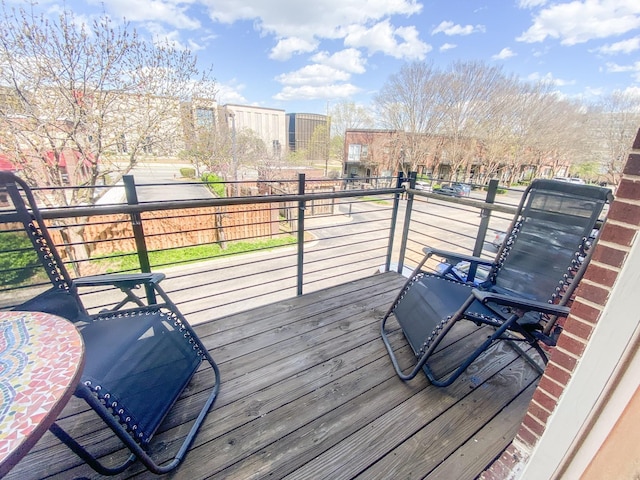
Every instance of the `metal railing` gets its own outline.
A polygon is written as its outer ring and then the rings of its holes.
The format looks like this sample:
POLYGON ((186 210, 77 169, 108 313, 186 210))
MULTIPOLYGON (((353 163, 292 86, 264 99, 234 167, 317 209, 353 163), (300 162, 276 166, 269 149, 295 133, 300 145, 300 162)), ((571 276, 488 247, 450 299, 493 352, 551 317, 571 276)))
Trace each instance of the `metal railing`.
MULTIPOLYGON (((264 189, 268 194, 238 197, 216 198, 210 195, 185 200, 140 201, 147 184, 136 185, 132 178, 124 179, 127 202, 63 208, 42 208, 42 216, 51 223, 50 230, 60 232, 57 248, 64 253, 68 269, 77 275, 136 270, 165 272, 163 287, 192 322, 197 323, 353 280, 382 271, 410 269, 419 261, 422 246, 429 245, 492 257, 496 250, 490 244, 491 231, 505 229, 515 209, 513 205, 494 203, 497 183, 490 184, 488 192, 474 190, 470 198, 452 198, 415 189, 415 174, 409 180, 409 188, 405 191, 402 177, 371 182, 371 189, 349 189, 349 184, 339 183, 330 191, 318 191, 313 182, 300 175, 296 182, 290 182, 284 190, 292 193, 269 194, 274 188, 264 189), (90 230, 121 233, 117 241, 100 235, 83 240, 67 233, 74 229, 78 232, 90 230), (175 230, 152 231, 153 214, 161 215, 163 225, 175 225, 175 230), (104 254, 104 250, 127 242, 136 246, 128 251, 104 254), (118 262, 135 257, 134 267, 118 267, 118 262), (270 242, 264 242, 264 231, 269 231, 270 242), (245 246, 241 254, 234 247, 240 244, 245 246), (234 231, 233 239, 224 237, 234 231), (185 239, 193 243, 184 247, 185 239), (234 225, 227 225, 232 216, 234 225), (375 187, 385 183, 391 186, 375 187)), ((0 292, 5 307, 34 292, 25 285, 5 285, 0 292)), ((84 293, 83 301, 91 308, 99 309, 107 306, 109 295, 100 290, 84 293)), ((152 186, 176 190, 180 184, 152 186)))

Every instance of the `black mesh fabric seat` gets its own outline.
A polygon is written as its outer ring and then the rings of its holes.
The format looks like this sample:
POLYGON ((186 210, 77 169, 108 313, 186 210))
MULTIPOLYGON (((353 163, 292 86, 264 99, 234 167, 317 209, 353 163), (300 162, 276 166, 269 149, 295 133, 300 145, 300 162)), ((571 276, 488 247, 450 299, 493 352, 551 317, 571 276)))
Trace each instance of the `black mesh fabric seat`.
MULTIPOLYGON (((131 451, 131 456, 119 465, 105 466, 55 422, 50 430, 93 468, 103 474, 110 475, 122 472, 138 458, 153 473, 165 473, 174 469, 181 463, 218 394, 220 383, 219 369, 213 359, 179 310, 159 284, 165 277, 160 273, 109 274, 71 279, 52 241, 32 193, 23 180, 8 172, 0 172, 0 194, 6 197, 6 206, 0 207, 0 217, 5 228, 0 232, 0 241, 6 246, 20 234, 26 236, 35 252, 33 262, 26 270, 39 264, 46 272, 51 288, 25 302, 13 306, 14 310, 47 312, 66 318, 75 323, 82 335, 85 347, 85 366, 75 395, 85 400, 131 451), (203 361, 210 365, 212 377, 210 390, 185 440, 172 460, 158 465, 146 451, 152 437, 203 361), (78 293, 78 287, 115 287, 123 293, 124 299, 111 308, 92 315, 88 314, 78 293), (133 291, 143 286, 148 300, 140 299, 133 291), (123 308, 132 302, 133 308, 123 308)), ((15 250, 15 255, 25 255, 24 246, 15 250)))
POLYGON ((534 180, 524 193, 504 243, 493 261, 431 248, 424 248, 425 255, 382 320, 381 334, 397 374, 402 380, 411 380, 422 370, 433 384, 440 386, 450 385, 476 359, 496 341, 524 342, 535 349, 545 364, 547 357, 541 345, 554 346, 561 329, 556 320, 569 314, 567 305, 588 263, 597 234, 597 223, 605 205, 613 199, 609 189, 549 180, 534 180), (492 333, 458 365, 452 365, 445 374, 437 375, 427 361, 456 323, 462 319, 492 327, 492 333), (396 319, 417 358, 414 366, 401 369, 388 336, 387 322, 391 317, 396 319), (449 266, 438 274, 430 273, 425 266, 432 257, 441 259, 449 266), (487 281, 475 285, 473 274, 480 265, 490 269, 487 281), (462 281, 454 267, 460 262, 469 262, 469 277, 462 281))

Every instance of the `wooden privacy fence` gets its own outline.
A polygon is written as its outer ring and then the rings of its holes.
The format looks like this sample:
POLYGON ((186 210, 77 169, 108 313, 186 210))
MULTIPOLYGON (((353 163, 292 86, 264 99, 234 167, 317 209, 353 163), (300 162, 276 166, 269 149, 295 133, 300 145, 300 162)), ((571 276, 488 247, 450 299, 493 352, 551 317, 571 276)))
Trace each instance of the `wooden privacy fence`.
MULTIPOLYGON (((243 205, 145 212, 141 214, 147 250, 158 250, 246 239, 271 238, 279 233, 278 211, 269 204, 265 204, 259 210, 254 206, 243 205)), ((98 256, 111 254, 115 252, 131 252, 136 250, 132 221, 129 214, 114 214, 89 217, 84 224, 78 223, 78 228, 82 228, 82 237, 89 256, 98 256)), ((65 230, 72 228, 52 224, 50 230, 54 243, 58 245, 69 243, 70 235, 65 230)), ((63 257, 67 256, 66 249, 59 249, 63 257)))
MULTIPOLYGON (((236 205, 238 206, 213 207, 147 212, 141 214, 146 243, 148 250, 159 250, 168 248, 183 247, 243 239, 270 238, 278 234, 279 229, 277 212, 268 205, 256 211, 255 206, 236 205)), ((120 251, 128 252, 136 250, 132 224, 128 215, 115 215, 111 223, 105 224, 105 217, 100 217, 99 223, 93 225, 90 218, 85 230, 85 240, 90 246, 92 256, 120 251)))

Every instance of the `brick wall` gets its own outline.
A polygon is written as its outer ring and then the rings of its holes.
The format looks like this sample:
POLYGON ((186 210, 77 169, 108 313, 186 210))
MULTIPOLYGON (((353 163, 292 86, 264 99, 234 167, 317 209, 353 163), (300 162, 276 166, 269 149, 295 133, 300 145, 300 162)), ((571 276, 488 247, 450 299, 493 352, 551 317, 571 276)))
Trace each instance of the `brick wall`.
POLYGON ((623 172, 623 176, 616 192, 616 197, 610 208, 607 219, 589 266, 581 283, 576 292, 576 296, 557 346, 551 354, 549 362, 536 390, 520 428, 513 442, 480 478, 484 480, 493 480, 513 478, 544 431, 549 417, 553 412, 581 357, 588 341, 615 284, 630 247, 636 240, 640 225, 640 134, 639 130, 623 172))

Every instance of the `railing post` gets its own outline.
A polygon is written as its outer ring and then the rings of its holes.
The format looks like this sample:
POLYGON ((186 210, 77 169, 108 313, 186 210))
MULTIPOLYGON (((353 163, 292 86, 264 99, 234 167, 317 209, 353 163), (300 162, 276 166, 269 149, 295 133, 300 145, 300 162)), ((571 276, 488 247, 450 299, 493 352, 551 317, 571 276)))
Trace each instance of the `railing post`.
MULTIPOLYGON (((304 237, 305 229, 304 225, 306 202, 303 200, 298 200, 298 219, 297 226, 298 224, 297 241, 297 295, 300 296, 303 292, 304 241, 304 237)), ((305 174, 301 172, 298 176, 298 195, 305 195, 305 174)))
MULTIPOLYGON (((404 220, 402 237, 399 256, 398 267, 398 273, 402 274, 404 266, 404 262, 408 238, 412 210, 412 206, 414 198, 414 194, 408 194, 404 220)), ((408 180, 410 189, 414 189, 416 184, 417 172, 410 172, 408 180)))
MULTIPOLYGON (((134 238, 141 271, 146 273, 151 272, 150 264, 140 212, 130 213, 131 222, 134 238)), ((133 175, 126 175, 122 176, 128 205, 138 205, 138 200, 134 177, 133 175)), ((150 304, 155 302, 155 293, 152 287, 145 285, 147 299, 150 304)))
MULTIPOLYGON (((384 271, 386 272, 390 271, 390 267, 391 263, 395 232, 397 221, 400 197, 401 193, 395 193, 394 197, 389 236, 388 243, 387 252, 384 271)), ((396 181, 396 188, 401 188, 402 184, 404 180, 402 170, 398 174, 396 181)))
MULTIPOLYGON (((475 256, 480 256, 483 248, 490 220, 491 210, 483 208, 480 213, 481 217, 475 244, 472 255, 475 256)), ((494 204, 499 182, 497 179, 492 179, 489 183, 485 203, 494 204)), ((467 278, 475 278, 477 264, 471 263, 467 278)))

